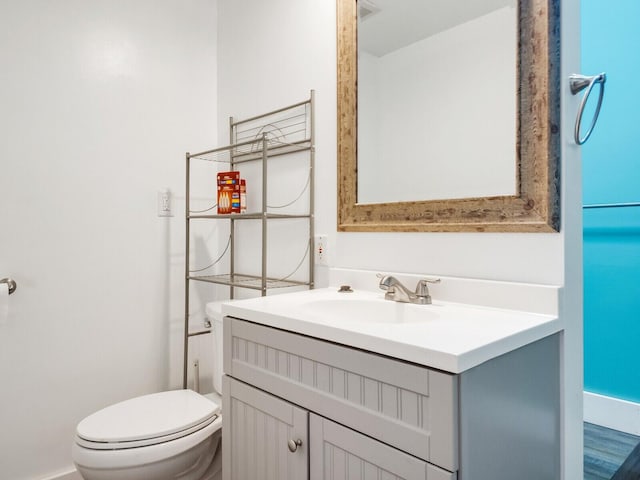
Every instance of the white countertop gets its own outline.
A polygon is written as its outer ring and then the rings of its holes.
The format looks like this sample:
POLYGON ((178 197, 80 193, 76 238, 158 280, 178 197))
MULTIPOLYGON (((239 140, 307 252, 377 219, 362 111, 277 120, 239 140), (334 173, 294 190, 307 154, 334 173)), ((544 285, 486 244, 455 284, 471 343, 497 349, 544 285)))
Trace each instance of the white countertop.
POLYGON ((556 315, 552 315, 447 302, 434 301, 433 305, 411 305, 384 300, 384 292, 357 291, 353 293, 337 293, 337 288, 326 288, 287 294, 232 301, 222 305, 222 314, 385 355, 453 373, 461 373, 489 360, 562 330, 561 322, 556 315))

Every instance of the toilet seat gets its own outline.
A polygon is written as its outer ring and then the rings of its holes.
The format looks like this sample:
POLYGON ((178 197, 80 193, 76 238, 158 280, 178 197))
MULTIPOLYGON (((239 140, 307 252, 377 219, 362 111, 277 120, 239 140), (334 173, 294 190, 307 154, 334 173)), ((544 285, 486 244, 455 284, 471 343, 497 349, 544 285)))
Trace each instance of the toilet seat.
POLYGON ((144 447, 172 441, 192 434, 204 428, 214 422, 219 416, 215 415, 204 422, 193 427, 168 435, 147 439, 119 442, 95 442, 86 440, 76 435, 76 443, 85 448, 96 450, 117 450, 144 447))
POLYGON ((145 447, 176 440, 195 433, 209 426, 219 417, 220 405, 190 390, 176 390, 137 397, 108 407, 89 416, 77 425, 76 444, 82 447, 94 450, 118 450, 145 447))
MULTIPOLYGON (((210 424, 194 433, 172 441, 160 443, 143 447, 108 450, 100 450, 84 447, 75 442, 72 448, 72 457, 79 471, 89 470, 93 472, 103 472, 103 478, 122 480, 130 480, 134 478, 153 478, 153 476, 134 477, 132 472, 126 469, 133 469, 169 461, 187 452, 197 456, 204 455, 212 455, 219 440, 222 423, 222 417, 220 416, 210 424)), ((168 467, 163 467, 163 471, 168 471, 168 467)), ((183 465, 177 469, 185 469, 183 465)))

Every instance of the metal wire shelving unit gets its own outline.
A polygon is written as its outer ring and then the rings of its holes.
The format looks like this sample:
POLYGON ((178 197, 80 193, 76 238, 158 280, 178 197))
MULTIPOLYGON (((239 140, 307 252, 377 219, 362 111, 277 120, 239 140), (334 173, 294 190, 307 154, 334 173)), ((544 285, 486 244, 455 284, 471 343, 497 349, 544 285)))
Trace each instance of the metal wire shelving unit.
POLYGON ((314 267, 312 251, 314 232, 314 174, 315 152, 315 128, 314 119, 315 97, 313 89, 307 100, 256 116, 239 120, 230 119, 230 145, 192 154, 186 152, 186 239, 183 388, 187 388, 189 337, 210 333, 208 330, 193 332, 189 330, 190 309, 189 302, 191 281, 204 282, 229 287, 229 298, 234 298, 235 288, 258 290, 264 297, 270 289, 305 286, 313 289, 314 267), (193 163, 202 161, 223 163, 225 169, 235 170, 238 166, 250 162, 261 165, 261 201, 259 210, 238 214, 216 214, 191 211, 191 171, 193 163), (296 270, 307 260, 308 273, 304 281, 290 279, 291 275, 280 278, 268 275, 267 254, 267 224, 271 221, 285 221, 289 219, 308 219, 308 242, 306 251, 296 270), (270 158, 294 154, 305 151, 304 157, 308 165, 308 179, 304 189, 292 203, 296 202, 306 191, 308 195, 308 212, 291 214, 274 212, 277 207, 270 207, 267 201, 269 168, 270 158), (230 222, 229 255, 229 271, 222 274, 201 274, 190 267, 191 254, 190 250, 191 224, 195 220, 218 220, 230 222), (261 225, 261 262, 259 275, 236 271, 236 222, 259 221, 261 225))

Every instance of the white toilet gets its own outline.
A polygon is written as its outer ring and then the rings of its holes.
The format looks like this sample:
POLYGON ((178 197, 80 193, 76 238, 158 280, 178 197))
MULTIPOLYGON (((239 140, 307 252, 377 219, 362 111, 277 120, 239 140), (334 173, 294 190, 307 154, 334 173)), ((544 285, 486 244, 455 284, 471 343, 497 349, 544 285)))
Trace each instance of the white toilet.
POLYGON ((72 454, 77 470, 85 480, 213 480, 219 478, 221 469, 221 403, 220 399, 222 378, 222 319, 219 303, 207 304, 207 315, 212 322, 215 353, 213 376, 214 389, 218 392, 204 396, 190 390, 167 391, 134 398, 105 408, 87 417, 78 424, 72 454))

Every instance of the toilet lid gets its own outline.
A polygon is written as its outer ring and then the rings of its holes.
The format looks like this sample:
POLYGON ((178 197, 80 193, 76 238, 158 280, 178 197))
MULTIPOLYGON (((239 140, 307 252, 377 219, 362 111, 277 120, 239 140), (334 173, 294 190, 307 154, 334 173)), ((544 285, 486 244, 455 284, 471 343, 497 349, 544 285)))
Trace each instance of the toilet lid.
POLYGON ((190 390, 176 390, 141 396, 112 405, 89 416, 80 422, 77 428, 77 435, 82 439, 92 442, 108 443, 133 442, 168 436, 187 430, 194 430, 204 423, 210 423, 216 417, 220 410, 220 406, 208 399, 190 390))

